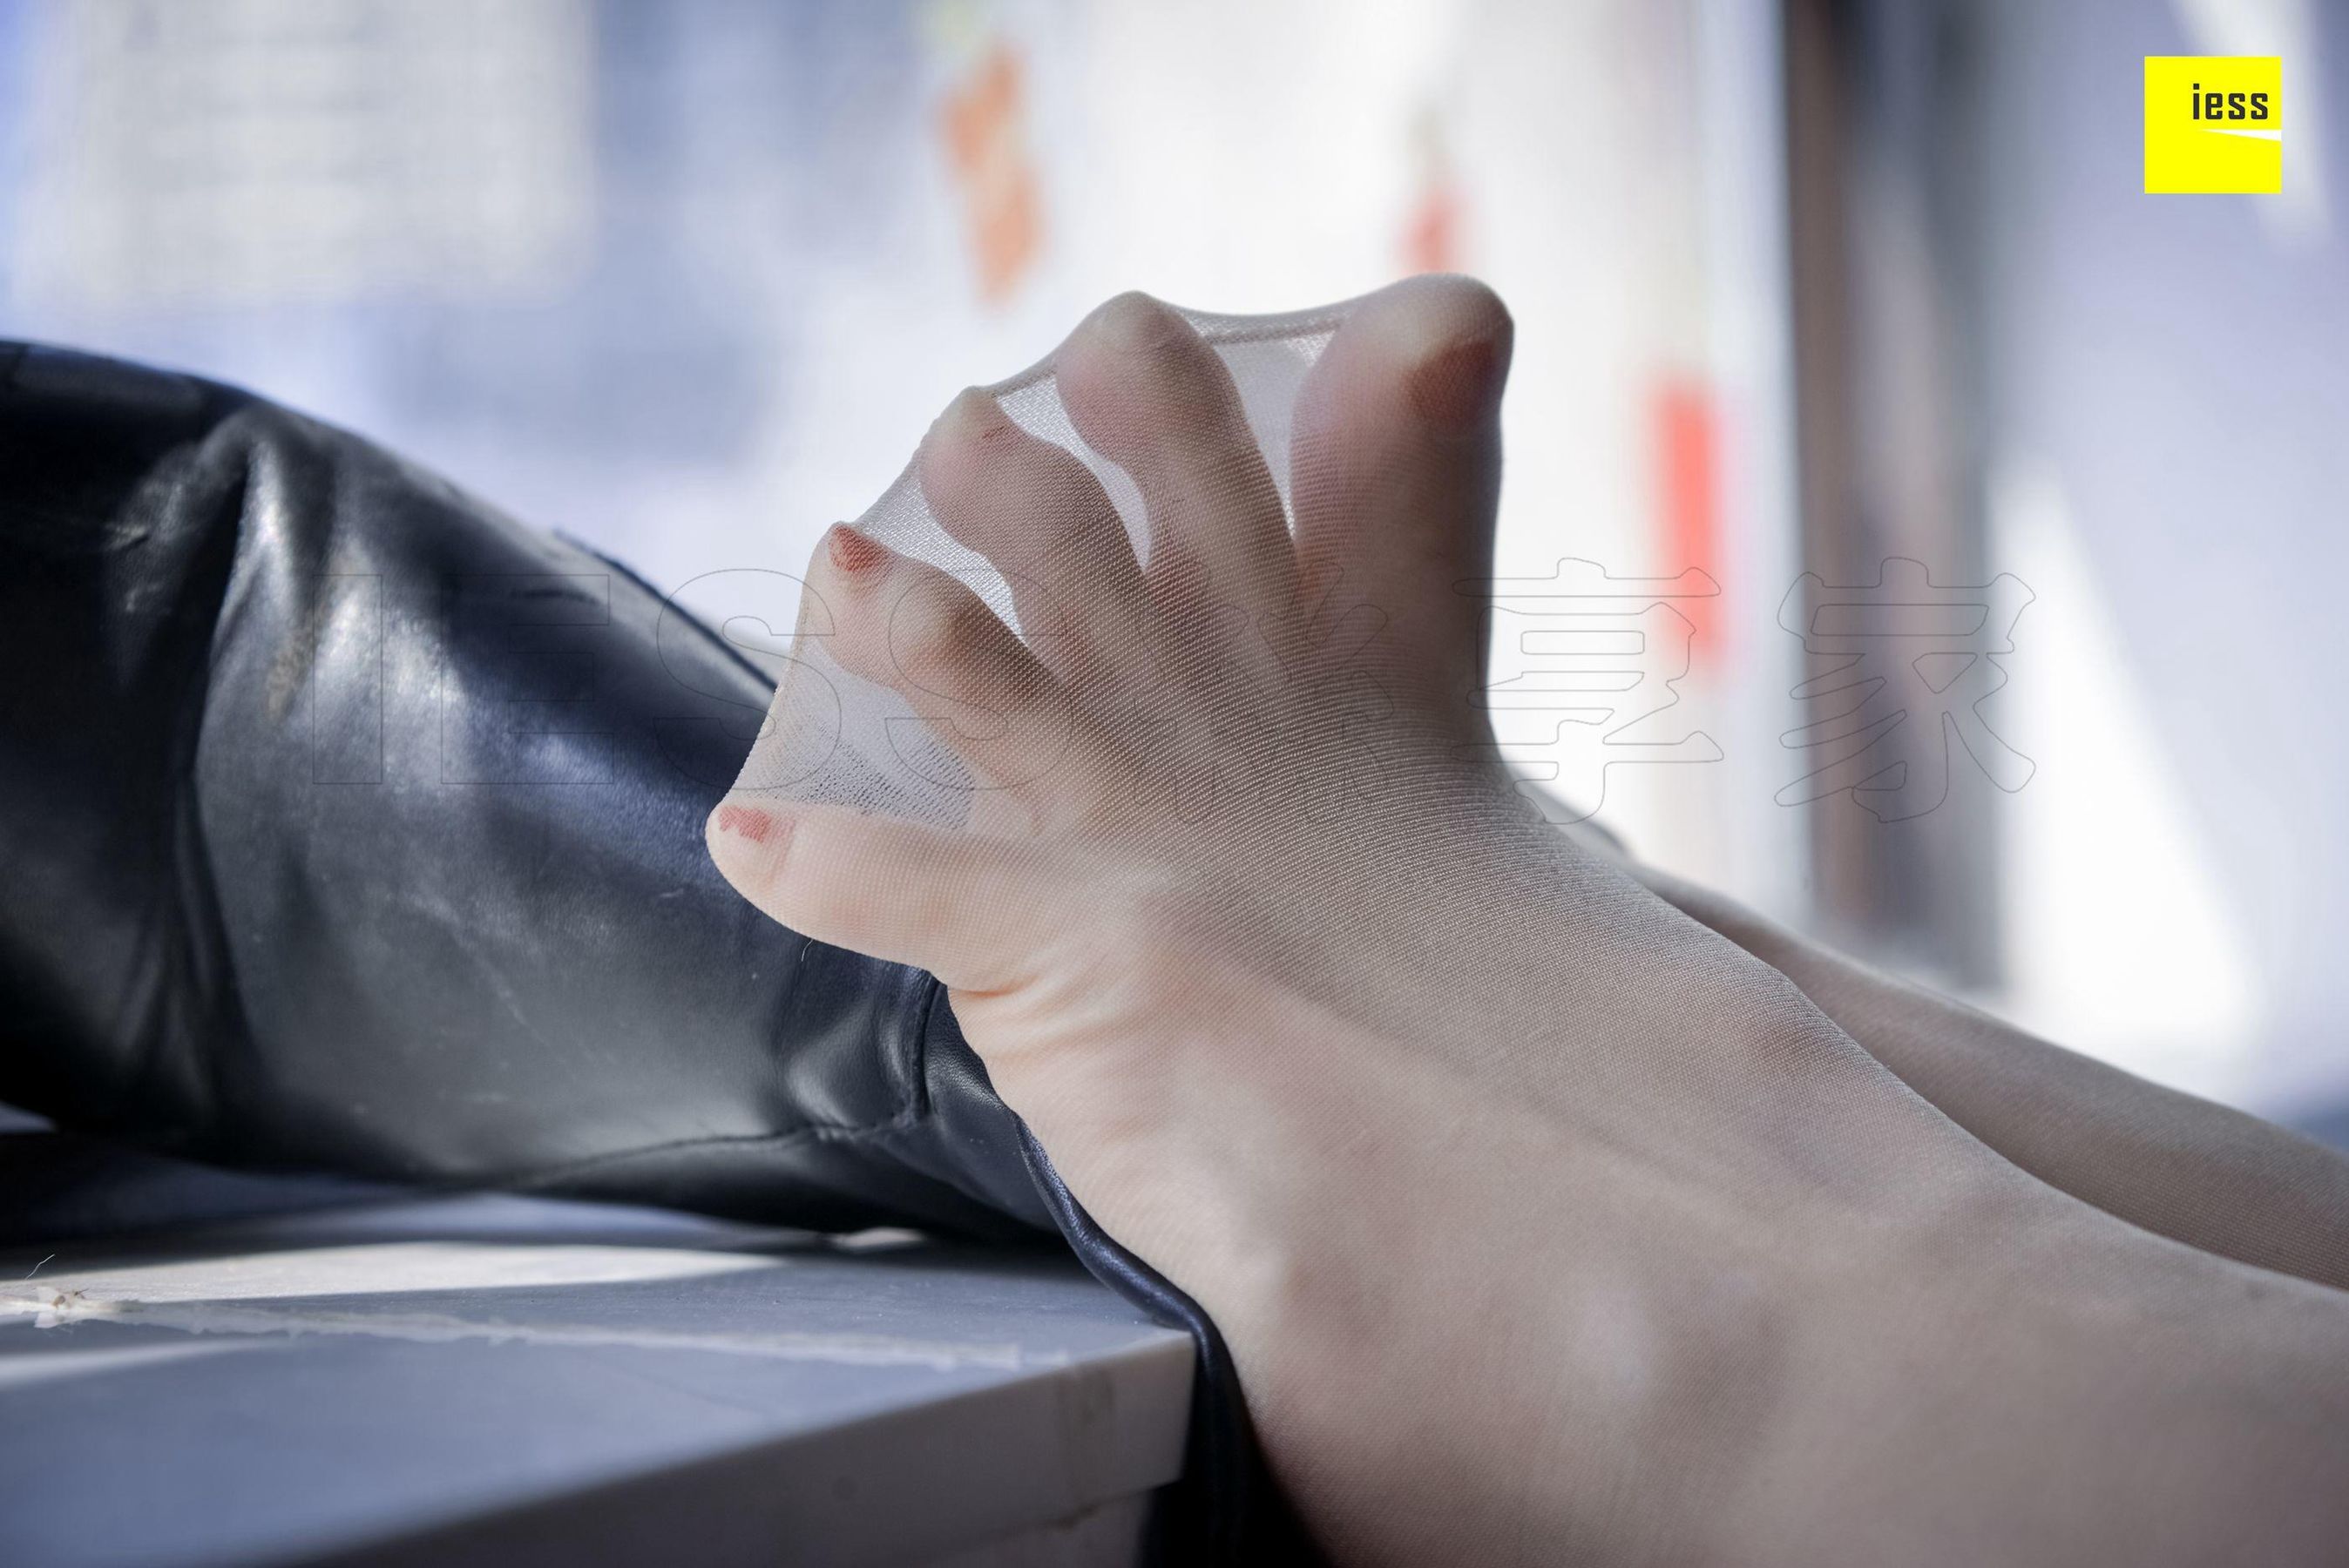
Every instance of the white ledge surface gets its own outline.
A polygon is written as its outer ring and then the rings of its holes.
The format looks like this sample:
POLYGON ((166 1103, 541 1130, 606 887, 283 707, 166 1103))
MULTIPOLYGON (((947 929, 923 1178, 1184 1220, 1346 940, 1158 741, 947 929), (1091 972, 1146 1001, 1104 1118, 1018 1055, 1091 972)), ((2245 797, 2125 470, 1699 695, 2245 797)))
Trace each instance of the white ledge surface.
POLYGON ((0 1558, 43 1564, 380 1563, 1112 1563, 1129 1560, 1147 1493, 1178 1475, 1193 1368, 1188 1338, 1149 1324, 1063 1255, 1001 1253, 877 1236, 843 1243, 663 1214, 504 1197, 385 1204, 243 1222, 135 1250, 85 1245, 0 1259, 0 1558))

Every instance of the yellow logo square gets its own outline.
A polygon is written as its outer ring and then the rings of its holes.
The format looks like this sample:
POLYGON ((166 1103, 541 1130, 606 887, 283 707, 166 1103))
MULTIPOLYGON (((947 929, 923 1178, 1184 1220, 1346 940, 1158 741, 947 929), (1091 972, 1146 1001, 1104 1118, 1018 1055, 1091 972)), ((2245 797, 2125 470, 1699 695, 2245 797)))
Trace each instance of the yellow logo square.
POLYGON ((2282 60, 2275 57, 2145 57, 2144 61, 2144 190, 2149 193, 2275 193, 2282 188, 2282 60))

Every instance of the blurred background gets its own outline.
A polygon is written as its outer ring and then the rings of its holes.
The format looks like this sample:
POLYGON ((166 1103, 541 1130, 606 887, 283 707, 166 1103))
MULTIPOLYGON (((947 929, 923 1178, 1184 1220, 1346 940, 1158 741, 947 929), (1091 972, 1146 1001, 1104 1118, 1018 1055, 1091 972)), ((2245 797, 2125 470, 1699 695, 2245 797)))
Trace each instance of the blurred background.
POLYGON ((1297 309, 1430 269, 1481 274, 1516 313, 1492 697, 1514 763, 1661 861, 2101 1057, 2336 1137, 2349 1137, 2349 744, 2338 723, 2349 631, 2333 587, 2349 551, 2349 273, 2337 225, 2349 9, 2295 0, 0 0, 0 335, 55 340, 235 381, 373 436, 504 507, 627 560, 667 590, 730 567, 795 571, 825 525, 864 510, 955 391, 1033 362, 1099 299, 1132 286, 1213 311, 1297 309), (2140 193, 2141 60, 2156 53, 2282 56, 2285 185, 2271 197, 2140 193))

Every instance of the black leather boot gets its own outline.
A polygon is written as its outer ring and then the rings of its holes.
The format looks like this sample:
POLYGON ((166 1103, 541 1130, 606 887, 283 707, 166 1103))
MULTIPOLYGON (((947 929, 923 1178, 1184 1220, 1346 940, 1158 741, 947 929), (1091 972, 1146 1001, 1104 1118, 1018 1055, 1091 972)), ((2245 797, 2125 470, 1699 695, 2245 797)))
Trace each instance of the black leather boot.
POLYGON ((821 1229, 894 1222, 1002 1236, 1057 1228, 1103 1280, 1198 1339, 1204 1357, 1183 1551, 1226 1557, 1297 1546, 1255 1457, 1227 1355, 1197 1306, 1093 1227, 991 1088, 932 976, 799 938, 740 900, 706 860, 701 828, 754 738, 771 688, 754 664, 619 566, 508 520, 365 442, 226 387, 67 352, 0 344, 0 1099, 57 1121, 212 1162, 629 1200, 821 1229))
POLYGON ((797 938, 742 903, 707 862, 700 825, 749 746, 770 687, 728 645, 613 564, 509 521, 351 437, 222 387, 72 354, 0 348, 0 631, 12 673, 0 686, 0 835, 12 886, 0 938, 0 985, 14 1014, 0 1098, 57 1119, 213 1161, 632 1199, 823 1229, 898 1222, 978 1232, 1050 1223, 1003 1110, 929 976, 797 938))

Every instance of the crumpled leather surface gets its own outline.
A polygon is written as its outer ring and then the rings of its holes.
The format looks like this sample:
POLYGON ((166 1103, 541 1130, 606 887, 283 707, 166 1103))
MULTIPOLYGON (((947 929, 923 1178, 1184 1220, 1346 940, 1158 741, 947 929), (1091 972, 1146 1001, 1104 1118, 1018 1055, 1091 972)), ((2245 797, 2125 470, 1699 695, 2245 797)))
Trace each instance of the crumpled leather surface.
POLYGON ((72 354, 0 349, 0 628, 12 674, 0 686, 0 836, 14 884, 0 936, 0 986, 13 1015, 0 1097, 67 1124, 212 1161, 631 1199, 816 1227, 906 1222, 981 1233, 1050 1222, 1019 1157, 1015 1130, 926 975, 797 938, 742 903, 708 864, 700 827, 753 735, 769 687, 725 643, 614 565, 510 521, 353 438, 226 389, 72 354))
POLYGON ((895 1222, 1001 1237, 1060 1228, 1096 1274, 1154 1315, 1191 1330, 1206 1356, 1194 1438, 1193 1499, 1175 1540, 1223 1558, 1265 1549, 1282 1513, 1255 1455, 1227 1354, 1197 1306, 1093 1228, 990 1087, 935 979, 782 931, 731 892, 707 860, 701 828, 754 738, 771 688, 727 643, 611 562, 512 521, 359 439, 221 386, 53 349, 0 343, 0 852, 9 884, 0 912, 0 1099, 69 1127, 217 1163, 660 1203, 777 1223, 837 1229, 895 1222))

